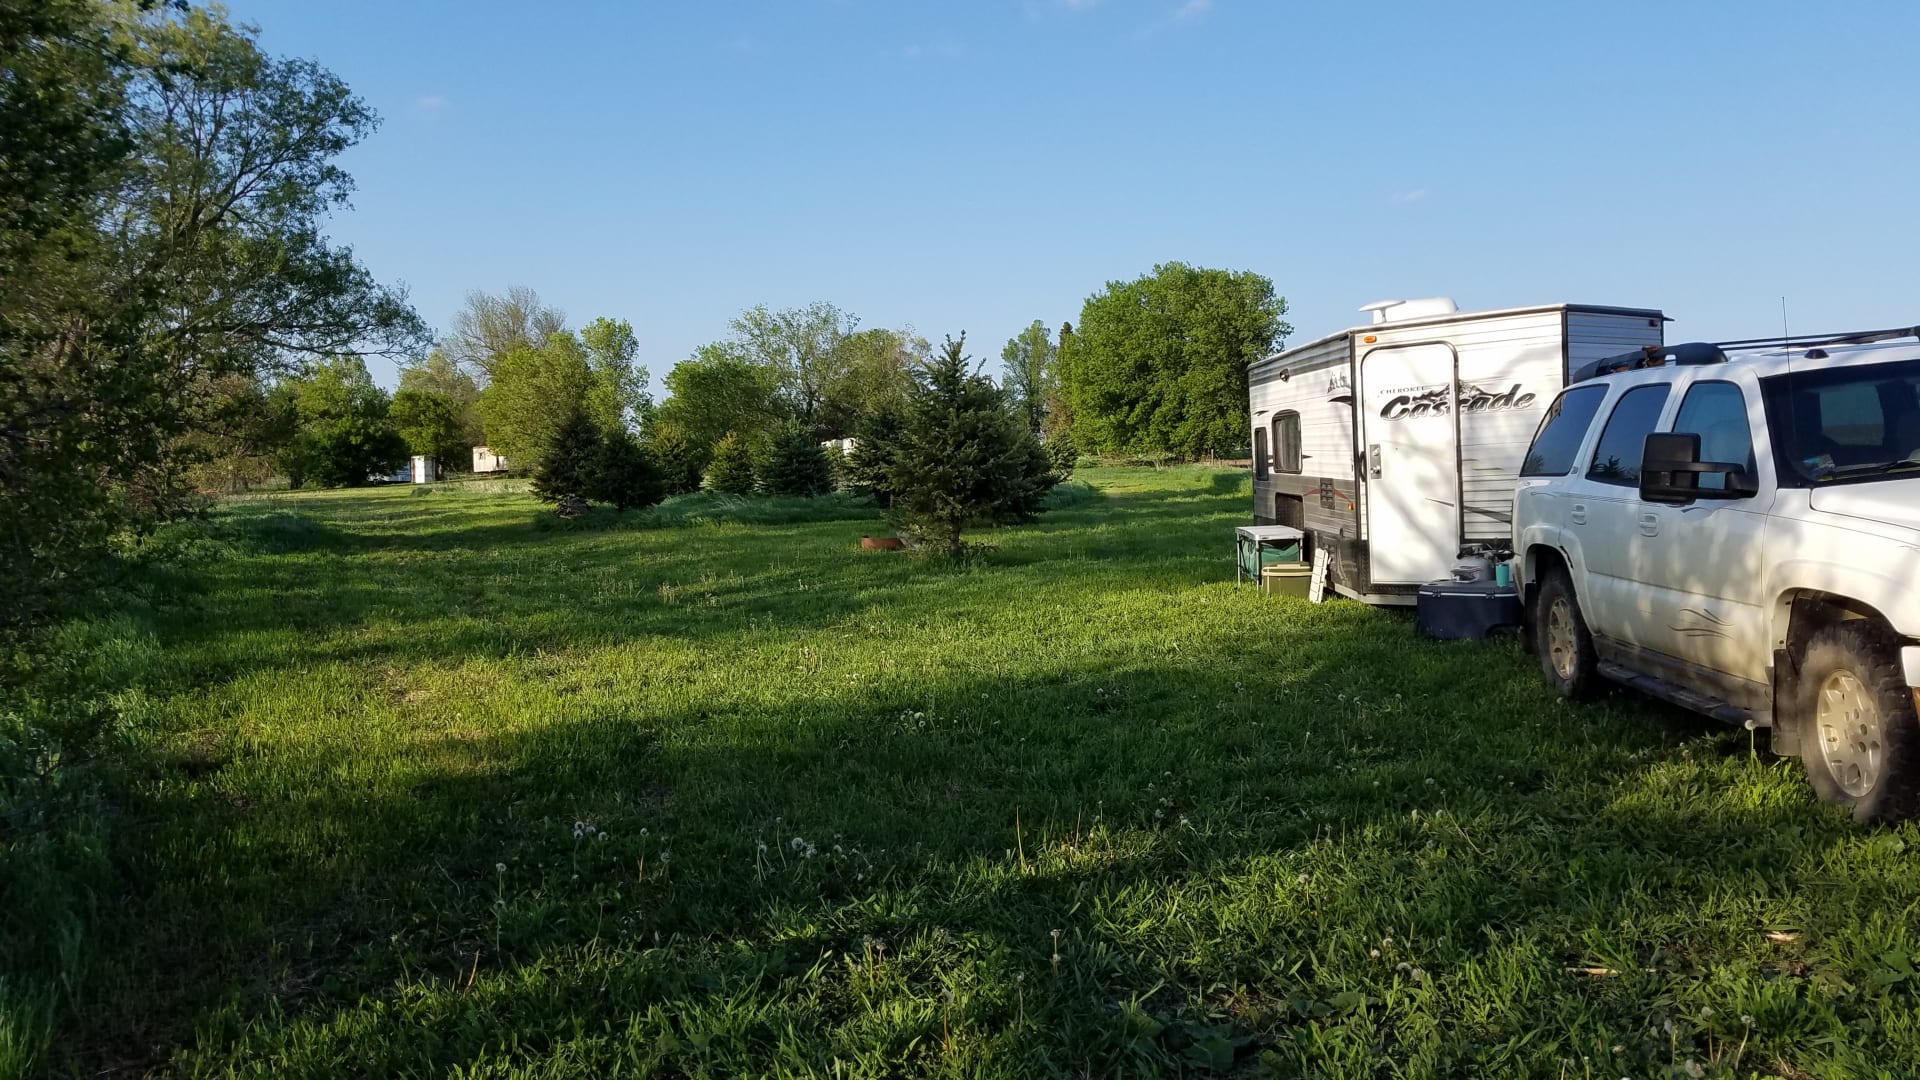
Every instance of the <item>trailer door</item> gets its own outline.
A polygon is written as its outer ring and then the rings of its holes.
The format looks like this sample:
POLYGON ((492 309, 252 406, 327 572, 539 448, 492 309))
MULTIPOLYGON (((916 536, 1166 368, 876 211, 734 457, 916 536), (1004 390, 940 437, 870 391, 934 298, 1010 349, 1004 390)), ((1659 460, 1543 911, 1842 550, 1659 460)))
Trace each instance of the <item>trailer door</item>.
POLYGON ((1447 577, 1460 548, 1460 485, 1457 418, 1457 357, 1445 342, 1377 347, 1361 356, 1359 368, 1367 547, 1370 584, 1419 584, 1447 577))

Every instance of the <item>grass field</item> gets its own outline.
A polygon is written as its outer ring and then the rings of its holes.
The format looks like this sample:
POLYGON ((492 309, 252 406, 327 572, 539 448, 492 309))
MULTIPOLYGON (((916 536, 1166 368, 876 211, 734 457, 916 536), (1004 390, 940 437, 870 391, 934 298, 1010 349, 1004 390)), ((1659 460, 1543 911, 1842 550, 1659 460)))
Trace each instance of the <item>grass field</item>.
POLYGON ((1402 613, 1264 597, 1232 583, 1230 527, 1247 519, 1239 475, 1172 469, 1093 471, 1093 488, 1032 526, 979 534, 992 548, 962 566, 855 549, 874 519, 743 524, 720 505, 660 527, 541 528, 530 499, 501 491, 298 494, 230 506, 182 573, 197 589, 150 612, 73 628, 66 645, 113 696, 120 760, 111 819, 98 828, 108 894, 75 942, 46 944, 79 972, 40 1068, 257 1075, 1086 1076, 1228 1072, 1290 1076, 1908 1076, 1920 1071, 1920 828, 1866 831, 1813 802, 1795 766, 1751 753, 1748 736, 1630 697, 1578 709, 1552 699, 1516 642, 1426 642, 1402 613))

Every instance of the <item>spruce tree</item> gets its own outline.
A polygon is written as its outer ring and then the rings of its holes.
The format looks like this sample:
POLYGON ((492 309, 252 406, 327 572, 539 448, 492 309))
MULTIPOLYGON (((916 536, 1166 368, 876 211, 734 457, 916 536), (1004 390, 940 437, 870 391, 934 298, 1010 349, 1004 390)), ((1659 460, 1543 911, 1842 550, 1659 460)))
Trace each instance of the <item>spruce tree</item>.
POLYGON ((964 350, 964 333, 959 340, 947 339, 943 350, 916 375, 899 438, 893 447, 886 479, 893 496, 894 514, 913 530, 942 543, 950 554, 960 554, 963 528, 974 522, 1010 523, 1029 520, 1043 509, 1046 496, 1057 481, 1041 445, 1007 406, 1003 393, 989 379, 972 371, 964 350))
POLYGON ((715 444, 706 477, 706 487, 717 493, 739 495, 752 494, 758 482, 756 448, 750 440, 730 432, 715 444))
POLYGON ((665 493, 670 496, 689 493, 699 489, 706 460, 703 450, 680 425, 672 421, 656 420, 648 430, 647 447, 663 479, 665 493))
POLYGON ((586 497, 597 502, 607 503, 621 510, 648 506, 660 501, 664 494, 664 484, 651 455, 627 431, 617 431, 604 436, 594 461, 586 497))
POLYGON ((559 426, 535 472, 532 488, 536 497, 545 502, 559 504, 570 498, 587 498, 600 452, 602 437, 597 427, 583 408, 577 406, 559 426))
POLYGON ((875 411, 862 418, 855 430, 853 450, 847 455, 844 471, 845 483, 855 492, 873 499, 885 508, 892 506, 891 472, 894 452, 900 439, 905 417, 897 407, 875 411))
POLYGON ((762 483, 769 494, 779 496, 817 496, 831 492, 833 482, 828 458, 809 427, 797 422, 790 422, 777 429, 762 476, 762 483))

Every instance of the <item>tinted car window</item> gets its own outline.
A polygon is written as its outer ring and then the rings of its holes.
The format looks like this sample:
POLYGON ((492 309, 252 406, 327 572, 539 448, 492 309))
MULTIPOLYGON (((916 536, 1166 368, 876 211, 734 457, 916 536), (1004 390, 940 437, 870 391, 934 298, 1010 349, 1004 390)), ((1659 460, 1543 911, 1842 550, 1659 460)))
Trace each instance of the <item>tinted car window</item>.
POLYGON ((1652 433, 1669 392, 1668 384, 1652 384, 1633 388, 1623 395, 1608 418, 1599 440, 1587 474, 1589 479, 1609 484, 1638 485, 1646 435, 1652 433))
POLYGON ((1777 433, 1774 439, 1781 484, 1797 485, 1856 482, 1920 470, 1920 360, 1905 360, 1894 363, 1807 369, 1763 380, 1763 390, 1770 429, 1777 433))
MULTIPOLYGON (((1750 424, 1748 420, 1746 399, 1737 385, 1726 381, 1699 382, 1689 389, 1680 406, 1673 427, 1673 432, 1698 434, 1700 438, 1700 457, 1701 461, 1738 463, 1743 465, 1748 477, 1754 477, 1755 467, 1750 424)), ((1700 489, 1719 490, 1725 488, 1726 476, 1722 472, 1698 475, 1697 485, 1700 489)))
POLYGON ((1605 385, 1592 384, 1568 389, 1549 408, 1523 462, 1521 476, 1560 476, 1572 472, 1579 447, 1595 414, 1606 395, 1605 385))

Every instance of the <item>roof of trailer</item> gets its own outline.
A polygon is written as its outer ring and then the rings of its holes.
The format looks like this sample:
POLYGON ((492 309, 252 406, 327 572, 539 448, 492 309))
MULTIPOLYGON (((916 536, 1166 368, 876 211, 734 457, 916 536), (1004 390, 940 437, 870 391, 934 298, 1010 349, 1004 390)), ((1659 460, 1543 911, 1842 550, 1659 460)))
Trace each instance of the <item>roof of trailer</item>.
POLYGON ((1564 302, 1560 303, 1491 310, 1455 312, 1349 327, 1249 363, 1249 371, 1268 361, 1281 361, 1313 348, 1360 333, 1407 327, 1430 326, 1557 311, 1574 311, 1586 313, 1658 318, 1670 322, 1660 309, 1621 307, 1564 302))

